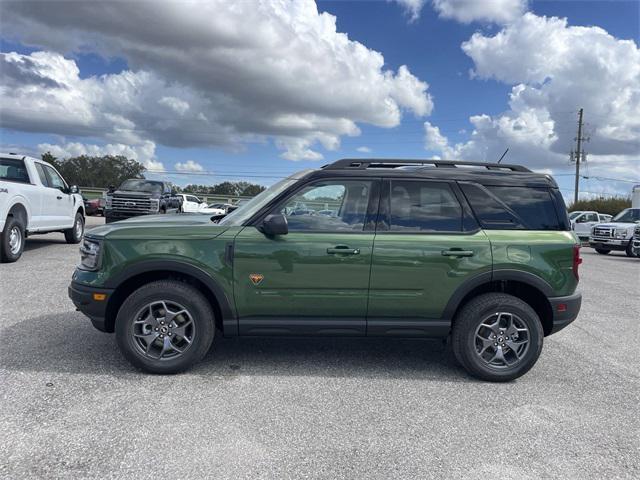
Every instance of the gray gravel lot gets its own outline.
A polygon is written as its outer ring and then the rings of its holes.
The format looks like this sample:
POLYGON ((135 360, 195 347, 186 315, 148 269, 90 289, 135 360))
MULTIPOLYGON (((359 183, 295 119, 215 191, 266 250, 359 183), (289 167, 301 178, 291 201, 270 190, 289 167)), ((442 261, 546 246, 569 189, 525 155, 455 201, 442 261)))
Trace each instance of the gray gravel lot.
POLYGON ((161 377, 137 373, 121 358, 112 335, 100 333, 74 308, 65 291, 78 258, 77 246, 65 244, 61 233, 31 238, 19 263, 0 265, 0 478, 318 478, 640 478, 640 365, 638 349, 640 342, 640 260, 614 253, 605 257, 583 248, 582 282, 583 310, 577 322, 546 340, 541 359, 530 373, 510 384, 481 383, 468 377, 441 342, 417 340, 337 339, 217 339, 207 359, 186 374, 161 377))

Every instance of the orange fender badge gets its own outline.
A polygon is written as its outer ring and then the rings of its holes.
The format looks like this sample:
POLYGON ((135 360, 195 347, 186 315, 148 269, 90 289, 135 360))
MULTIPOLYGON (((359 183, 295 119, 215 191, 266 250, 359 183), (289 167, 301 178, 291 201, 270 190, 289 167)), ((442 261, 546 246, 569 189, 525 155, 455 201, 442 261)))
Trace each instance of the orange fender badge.
POLYGON ((255 286, 259 285, 262 281, 264 277, 262 274, 253 273, 248 275, 251 281, 255 286))

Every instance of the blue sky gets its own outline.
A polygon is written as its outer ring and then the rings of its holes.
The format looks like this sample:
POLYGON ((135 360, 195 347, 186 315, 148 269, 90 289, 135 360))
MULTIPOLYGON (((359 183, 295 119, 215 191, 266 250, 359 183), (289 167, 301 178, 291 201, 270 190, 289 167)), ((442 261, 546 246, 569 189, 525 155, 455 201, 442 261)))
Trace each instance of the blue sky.
MULTIPOLYGON (((433 106, 429 114, 422 114, 401 105, 402 117, 398 126, 388 128, 353 119, 360 131, 358 136, 339 135, 339 147, 327 148, 315 141, 311 146, 323 159, 293 161, 283 158, 283 149, 274 135, 261 135, 226 145, 174 146, 163 144, 162 138, 153 138, 155 159, 169 172, 177 171, 176 165, 191 161, 210 174, 193 175, 166 173, 176 183, 215 183, 225 180, 244 179, 268 185, 283 175, 305 168, 313 168, 343 157, 444 157, 454 154, 464 159, 474 157, 474 148, 478 149, 477 160, 492 160, 491 155, 508 147, 512 150, 505 161, 524 164, 540 170, 553 172, 568 196, 574 180, 567 159, 576 127, 576 113, 581 104, 547 107, 553 114, 553 130, 561 137, 566 137, 566 160, 561 158, 562 138, 550 148, 548 159, 542 149, 539 154, 547 159, 536 164, 535 155, 527 159, 526 141, 515 148, 498 130, 495 138, 485 138, 474 144, 467 144, 476 125, 469 122, 472 115, 486 115, 497 122, 505 112, 510 112, 509 96, 515 84, 523 83, 537 92, 546 88, 543 82, 527 79, 525 74, 516 73, 513 80, 500 79, 500 62, 520 61, 504 52, 505 59, 480 60, 480 47, 471 54, 460 47, 475 34, 490 39, 509 27, 510 23, 481 20, 465 23, 454 18, 446 18, 426 1, 415 21, 401 4, 389 1, 334 1, 318 1, 318 11, 335 15, 337 30, 384 57, 384 69, 394 73, 405 64, 413 76, 429 85, 427 91, 433 106), (439 134, 447 139, 449 150, 436 148, 425 139, 425 120, 438 129, 439 134), (481 78, 473 73, 482 62, 493 62, 496 71, 481 78), (462 147, 452 153, 457 143, 462 147), (358 151, 364 147, 371 152, 358 151)), ((566 17, 568 26, 599 27, 616 41, 629 40, 637 45, 640 34, 640 3, 636 1, 563 1, 529 1, 525 9, 537 17, 566 17)), ((112 46, 92 49, 84 39, 81 47, 60 47, 60 43, 10 32, 1 38, 1 52, 15 52, 27 56, 39 51, 52 51, 74 61, 79 70, 79 79, 148 69, 138 60, 112 46)), ((583 189, 596 193, 625 194, 632 182, 640 180, 638 165, 640 146, 636 140, 625 146, 616 145, 609 153, 603 141, 594 147, 603 160, 612 161, 599 167, 597 154, 589 159, 588 167, 602 178, 616 178, 626 182, 593 179, 583 180, 583 189)), ((73 142, 102 146, 113 140, 97 131, 90 135, 82 128, 58 134, 56 128, 30 124, 4 121, 0 134, 2 148, 39 153, 42 144, 65 145, 73 142)), ((598 132, 611 122, 601 111, 598 118, 590 118, 590 110, 585 110, 585 118, 591 128, 598 132)), ((576 69, 575 88, 580 89, 581 77, 590 70, 576 69)), ((637 129, 637 125, 617 119, 626 128, 637 129)), ((10 96, 11 84, 4 85, 3 97, 10 96)), ((524 114, 518 111, 504 116, 510 120, 524 114)), ((561 74, 550 71, 549 76, 557 83, 561 74)), ((524 59, 533 52, 521 51, 524 59)), ((531 139, 538 149, 541 142, 531 139)), ((293 74, 288 82, 297 82, 293 74)), ((168 76, 167 83, 176 84, 168 76)))

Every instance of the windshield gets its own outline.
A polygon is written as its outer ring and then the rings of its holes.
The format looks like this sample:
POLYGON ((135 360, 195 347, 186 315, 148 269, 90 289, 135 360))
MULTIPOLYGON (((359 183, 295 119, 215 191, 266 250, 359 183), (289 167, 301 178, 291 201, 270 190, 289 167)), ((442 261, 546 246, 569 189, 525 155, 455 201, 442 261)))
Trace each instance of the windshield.
POLYGON ((299 172, 276 183, 248 201, 239 207, 221 220, 218 224, 230 226, 241 226, 261 208, 272 200, 289 187, 297 182, 303 177, 313 170, 307 170, 299 172))
POLYGON ((572 220, 576 218, 576 217, 582 213, 583 212, 577 211, 575 212, 571 212, 569 215, 569 219, 572 220))
POLYGON ((640 220, 640 209, 636 209, 630 208, 631 209, 626 209, 621 212, 615 216, 612 220, 612 222, 630 223, 639 222, 640 220))
POLYGON ((125 181, 120 185, 120 190, 136 191, 151 192, 162 192, 162 182, 154 182, 142 179, 130 179, 125 181))

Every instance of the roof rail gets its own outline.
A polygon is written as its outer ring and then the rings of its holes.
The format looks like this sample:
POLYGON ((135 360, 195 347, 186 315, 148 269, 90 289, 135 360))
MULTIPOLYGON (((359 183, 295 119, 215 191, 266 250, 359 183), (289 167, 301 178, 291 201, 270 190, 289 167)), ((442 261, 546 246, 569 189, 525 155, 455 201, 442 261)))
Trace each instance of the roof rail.
POLYGON ((431 159, 342 159, 322 167, 324 170, 339 170, 346 169, 353 170, 358 169, 381 168, 396 168, 405 166, 428 165, 432 165, 439 168, 456 168, 459 166, 466 166, 483 167, 489 170, 508 170, 518 172, 531 172, 528 168, 519 165, 466 161, 437 160, 431 159))

